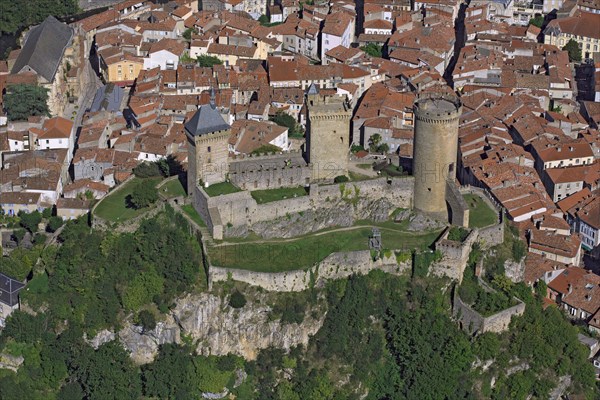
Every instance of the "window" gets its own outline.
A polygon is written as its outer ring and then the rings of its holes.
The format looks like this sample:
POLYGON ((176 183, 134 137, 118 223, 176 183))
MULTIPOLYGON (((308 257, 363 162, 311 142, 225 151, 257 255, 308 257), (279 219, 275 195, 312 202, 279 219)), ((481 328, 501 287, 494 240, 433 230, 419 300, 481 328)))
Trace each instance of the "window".
POLYGON ((211 146, 208 146, 207 148, 207 152, 209 152, 210 154, 211 150, 211 146))
POLYGON ((49 144, 49 140, 46 140, 46 144, 49 144))

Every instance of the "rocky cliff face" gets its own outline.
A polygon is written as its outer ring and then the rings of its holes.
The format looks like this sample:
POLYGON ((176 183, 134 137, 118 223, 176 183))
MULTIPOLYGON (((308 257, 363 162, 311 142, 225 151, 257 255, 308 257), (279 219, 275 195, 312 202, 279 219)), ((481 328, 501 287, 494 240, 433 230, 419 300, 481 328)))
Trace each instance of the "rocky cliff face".
POLYGON ((181 343, 181 332, 179 327, 172 316, 168 315, 165 321, 158 322, 154 330, 144 332, 141 327, 128 322, 119 333, 119 339, 124 346, 130 353, 132 360, 138 364, 144 364, 152 362, 157 355, 160 344, 171 343, 181 343))
POLYGON ((182 335, 191 337, 196 343, 198 354, 217 355, 236 354, 250 360, 255 358, 260 350, 271 346, 287 350, 299 344, 307 344, 310 336, 315 334, 322 326, 324 315, 316 320, 307 316, 302 324, 281 324, 279 320, 269 321, 270 306, 261 305, 263 298, 248 302, 242 309, 232 309, 222 297, 207 293, 191 294, 177 300, 175 307, 165 321, 159 322, 154 330, 145 332, 139 327, 127 322, 119 334, 119 339, 136 363, 141 364, 152 362, 158 353, 159 345, 165 343, 180 343, 182 335))
POLYGON ((386 221, 391 213, 395 210, 395 206, 387 199, 383 198, 375 200, 360 198, 350 198, 329 203, 319 208, 310 209, 300 213, 295 213, 269 221, 256 223, 248 228, 242 230, 233 228, 226 232, 226 236, 244 236, 249 230, 266 239, 279 238, 290 238, 332 227, 350 227, 358 220, 371 220, 377 222, 386 221))
POLYGON ((201 354, 225 355, 231 353, 239 355, 247 359, 255 359, 259 350, 272 346, 278 348, 288 350, 292 347, 301 344, 307 344, 310 336, 314 335, 322 325, 324 316, 317 320, 307 316, 301 324, 282 324, 278 321, 269 321, 270 307, 249 301, 242 309, 237 310, 229 307, 223 299, 214 295, 206 294, 199 295, 189 295, 179 301, 173 312, 173 316, 178 322, 184 334, 189 335, 197 341, 197 351, 201 354))

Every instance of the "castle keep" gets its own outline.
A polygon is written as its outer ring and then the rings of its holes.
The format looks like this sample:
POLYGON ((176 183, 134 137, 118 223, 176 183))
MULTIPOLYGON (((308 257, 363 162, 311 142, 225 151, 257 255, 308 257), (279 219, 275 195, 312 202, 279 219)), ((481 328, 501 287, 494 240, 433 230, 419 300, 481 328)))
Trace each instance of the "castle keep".
POLYGON ((188 142, 188 193, 194 193, 196 185, 201 183, 208 185, 225 181, 228 170, 228 141, 231 134, 231 127, 223 118, 215 106, 214 91, 212 91, 210 104, 201 106, 191 119, 184 125, 188 142))
MULTIPOLYGON (((453 195, 452 190, 448 190, 448 185, 454 185, 456 169, 458 138, 458 126, 462 108, 461 104, 458 98, 446 95, 427 95, 416 100, 414 105, 415 125, 413 165, 413 174, 415 178, 414 193, 414 209, 440 220, 448 220, 449 215, 446 203, 448 195, 453 195)), ((449 201, 450 205, 457 202, 449 201)))
POLYGON ((333 180, 336 176, 347 175, 348 171, 349 142, 350 122, 352 111, 344 96, 321 96, 316 86, 312 85, 307 92, 308 126, 307 145, 307 158, 312 165, 311 181, 333 180))

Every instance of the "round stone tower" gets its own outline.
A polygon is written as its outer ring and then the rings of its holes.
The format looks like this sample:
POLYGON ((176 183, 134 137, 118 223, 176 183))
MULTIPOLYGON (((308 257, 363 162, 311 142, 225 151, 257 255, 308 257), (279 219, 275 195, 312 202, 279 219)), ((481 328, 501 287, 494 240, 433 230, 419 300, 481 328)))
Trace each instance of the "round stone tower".
POLYGON ((455 96, 444 94, 427 94, 419 97, 414 103, 414 139, 413 162, 414 188, 414 208, 423 213, 440 220, 448 220, 448 213, 446 203, 446 182, 455 179, 456 171, 459 119, 462 109, 461 101, 455 96))

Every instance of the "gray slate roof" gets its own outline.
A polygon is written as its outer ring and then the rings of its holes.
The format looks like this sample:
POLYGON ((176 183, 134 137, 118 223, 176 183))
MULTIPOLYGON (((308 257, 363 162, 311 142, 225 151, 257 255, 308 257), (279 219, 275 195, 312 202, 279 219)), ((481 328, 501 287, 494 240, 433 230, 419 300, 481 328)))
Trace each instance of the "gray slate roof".
POLYGON ((199 136, 223 130, 227 130, 231 128, 229 124, 225 122, 225 121, 214 105, 214 103, 210 104, 202 105, 193 116, 185 125, 185 130, 192 136, 199 136))
POLYGON ((14 74, 21 72, 24 68, 28 67, 33 70, 49 82, 52 82, 56 73, 64 52, 70 41, 73 35, 73 29, 69 26, 60 22, 52 16, 49 16, 39 25, 31 29, 11 71, 14 74))
POLYGON ((319 94, 319 88, 313 83, 311 83, 311 84, 307 90, 306 94, 309 95, 315 95, 319 94))
POLYGON ((120 107, 124 94, 124 90, 120 87, 112 83, 108 83, 108 84, 99 88, 96 93, 91 107, 90 108, 90 112, 96 112, 102 110, 109 111, 113 112, 120 111, 120 107))
POLYGON ((0 274, 0 302, 8 305, 11 307, 18 303, 18 293, 25 285, 21 282, 1 273, 0 274))

